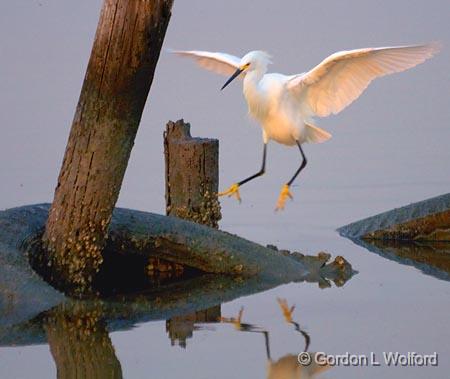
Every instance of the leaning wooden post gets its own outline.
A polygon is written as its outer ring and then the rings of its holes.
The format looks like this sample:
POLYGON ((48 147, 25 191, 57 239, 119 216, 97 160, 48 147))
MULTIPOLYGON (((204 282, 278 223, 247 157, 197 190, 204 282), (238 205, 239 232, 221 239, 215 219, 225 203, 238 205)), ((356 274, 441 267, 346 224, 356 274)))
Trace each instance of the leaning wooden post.
POLYGON ((190 125, 182 120, 175 122, 169 121, 164 136, 166 179, 166 214, 178 217, 217 228, 218 222, 221 218, 220 207, 217 196, 218 188, 218 155, 219 143, 217 139, 192 138, 190 134, 190 125))
POLYGON ((50 254, 49 265, 53 265, 53 273, 68 286, 78 289, 85 287, 102 262, 101 253, 114 206, 118 197, 125 171, 159 56, 162 44, 171 14, 172 0, 105 0, 102 9, 92 50, 58 181, 43 240, 50 254))

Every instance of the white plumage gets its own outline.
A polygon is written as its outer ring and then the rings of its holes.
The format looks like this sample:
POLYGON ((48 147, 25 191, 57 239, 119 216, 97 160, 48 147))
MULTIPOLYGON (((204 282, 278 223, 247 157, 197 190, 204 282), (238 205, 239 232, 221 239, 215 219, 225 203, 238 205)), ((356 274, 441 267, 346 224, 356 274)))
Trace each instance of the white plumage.
MULTIPOLYGON (((331 138, 331 134, 313 125, 313 118, 326 116, 338 113, 358 98, 375 78, 412 68, 430 58, 439 51, 439 44, 432 43, 424 45, 372 48, 367 48, 338 52, 329 56, 311 70, 305 73, 294 75, 285 75, 277 73, 267 73, 268 66, 271 62, 268 54, 262 51, 253 51, 240 58, 228 54, 199 51, 174 51, 179 55, 194 58, 201 67, 225 75, 232 75, 223 88, 236 77, 243 77, 243 92, 247 102, 250 115, 260 123, 263 133, 264 147, 270 139, 285 145, 298 145, 305 162, 290 181, 284 186, 276 209, 283 208, 286 197, 292 197, 287 189, 306 163, 301 144, 322 142, 331 138)), ((238 189, 240 185, 264 173, 265 154, 264 153, 263 166, 258 174, 233 185, 225 194, 239 196, 238 189)))

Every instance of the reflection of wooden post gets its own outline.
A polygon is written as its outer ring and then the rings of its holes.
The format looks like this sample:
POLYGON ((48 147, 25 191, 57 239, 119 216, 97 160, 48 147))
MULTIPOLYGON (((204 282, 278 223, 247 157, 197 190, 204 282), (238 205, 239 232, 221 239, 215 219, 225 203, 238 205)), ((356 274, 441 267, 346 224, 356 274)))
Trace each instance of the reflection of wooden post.
POLYGON ((206 323, 210 322, 212 323, 217 322, 220 320, 221 316, 221 307, 222 306, 218 305, 205 309, 206 310, 197 311, 196 314, 196 322, 201 323, 206 323))
POLYGON ((171 341, 171 345, 173 346, 177 343, 181 347, 186 348, 188 338, 192 338, 196 323, 215 323, 219 321, 221 316, 221 305, 217 305, 209 308, 192 313, 186 314, 179 316, 175 316, 166 321, 166 331, 171 341))
POLYGON ((192 338, 193 333, 196 314, 192 313, 193 314, 186 314, 179 316, 175 316, 170 319, 166 321, 166 331, 171 341, 171 345, 173 346, 177 343, 181 348, 186 348, 188 338, 192 338))
POLYGON ((166 172, 166 214, 178 217, 217 228, 221 216, 219 203, 217 198, 218 184, 218 152, 219 144, 217 139, 192 138, 190 134, 190 125, 181 120, 174 123, 170 121, 167 125, 164 137, 166 172))
POLYGON ((45 328, 50 349, 56 365, 58 379, 95 379, 104 378, 117 379, 122 378, 122 370, 104 322, 102 318, 102 306, 86 309, 83 303, 75 303, 67 305, 64 304, 50 311, 45 319, 45 328))
POLYGON ((77 289, 85 287, 101 263, 101 253, 114 206, 118 197, 125 171, 159 56, 162 44, 170 17, 173 0, 104 0, 96 35, 68 142, 43 240, 50 253, 52 267, 60 281, 65 281, 67 286, 74 285, 77 289))

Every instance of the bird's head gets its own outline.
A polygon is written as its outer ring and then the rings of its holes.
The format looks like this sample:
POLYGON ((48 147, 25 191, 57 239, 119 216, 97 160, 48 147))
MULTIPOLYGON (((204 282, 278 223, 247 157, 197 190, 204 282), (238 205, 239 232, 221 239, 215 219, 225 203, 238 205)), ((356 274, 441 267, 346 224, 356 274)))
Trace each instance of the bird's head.
POLYGON ((245 72, 258 71, 262 73, 265 73, 269 64, 271 64, 271 56, 267 52, 261 51, 251 51, 244 56, 241 60, 238 68, 235 72, 227 81, 223 86, 222 90, 227 86, 237 77, 241 74, 245 72))
POLYGON ((269 64, 271 64, 271 56, 267 52, 263 51, 251 51, 244 56, 241 60, 240 65, 241 63, 241 68, 245 68, 246 71, 250 71, 257 70, 266 71, 269 64))

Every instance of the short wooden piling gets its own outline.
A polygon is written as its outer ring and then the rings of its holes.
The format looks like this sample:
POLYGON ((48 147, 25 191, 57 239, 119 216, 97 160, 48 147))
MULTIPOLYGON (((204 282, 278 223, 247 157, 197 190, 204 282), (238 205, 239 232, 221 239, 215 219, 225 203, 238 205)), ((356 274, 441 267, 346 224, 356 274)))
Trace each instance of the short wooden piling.
POLYGON ((190 124, 181 120, 176 122, 168 121, 164 135, 166 194, 166 215, 171 215, 213 227, 218 228, 218 222, 221 218, 220 205, 217 198, 219 176, 218 169, 218 159, 219 143, 217 139, 197 138, 190 137, 190 124))

